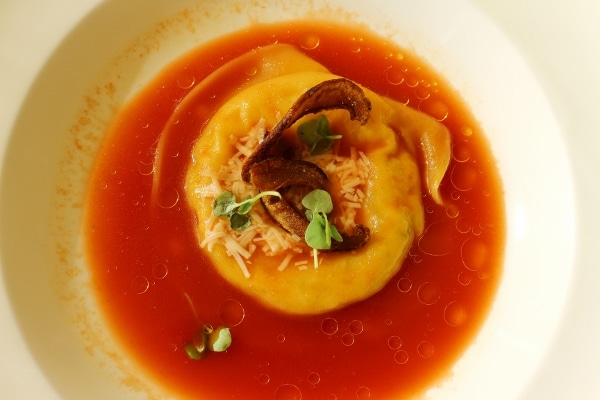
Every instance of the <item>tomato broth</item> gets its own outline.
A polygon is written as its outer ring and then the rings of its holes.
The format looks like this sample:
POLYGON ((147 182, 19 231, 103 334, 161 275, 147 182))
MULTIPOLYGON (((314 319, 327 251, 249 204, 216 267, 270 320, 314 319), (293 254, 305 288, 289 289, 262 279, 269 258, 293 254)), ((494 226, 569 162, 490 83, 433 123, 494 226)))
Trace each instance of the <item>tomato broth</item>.
POLYGON ((452 88, 423 61, 389 41, 362 28, 300 21, 283 24, 253 26, 202 46, 170 64, 119 113, 99 153, 90 184, 86 208, 85 233, 96 293, 110 326, 139 367, 174 394, 181 398, 232 399, 375 399, 406 398, 423 392, 444 377, 475 337, 490 308, 501 277, 505 230, 503 193, 497 168, 483 133, 465 105, 452 88), (441 207, 425 196, 426 231, 416 239, 400 272, 376 295, 340 310, 313 316, 290 316, 266 308, 229 285, 214 271, 197 240, 195 215, 186 202, 184 183, 194 141, 220 100, 217 91, 184 120, 169 120, 181 100, 210 73, 228 61, 252 49, 274 43, 290 43, 334 72, 441 120, 453 134, 453 156, 441 189, 445 204, 441 207), (210 354, 202 360, 190 360, 183 348, 202 324, 230 326, 233 342, 227 352, 210 354), (175 134, 160 149, 164 161, 159 195, 152 197, 154 166, 160 134, 168 123, 175 134))

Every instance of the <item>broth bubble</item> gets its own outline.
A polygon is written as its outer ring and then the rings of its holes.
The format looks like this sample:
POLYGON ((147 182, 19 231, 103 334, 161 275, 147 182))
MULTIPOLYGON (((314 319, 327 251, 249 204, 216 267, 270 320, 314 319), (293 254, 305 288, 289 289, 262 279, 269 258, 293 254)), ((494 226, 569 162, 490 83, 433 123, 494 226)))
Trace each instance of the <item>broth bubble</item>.
POLYGON ((455 219, 453 218, 457 218, 460 213, 459 208, 455 205, 451 204, 446 207, 446 215, 450 218, 455 219))
POLYGON ((138 164, 138 171, 141 175, 146 176, 152 175, 155 171, 154 162, 150 161, 151 162, 145 162, 140 160, 138 164))
POLYGON ((444 320, 449 326, 456 327, 460 326, 466 321, 467 317, 467 311, 463 305, 455 301, 454 301, 447 304, 444 310, 444 320))
POLYGON ((458 281, 461 285, 466 286, 470 284, 472 280, 472 278, 470 274, 467 272, 463 271, 458 274, 458 281))
POLYGON ((400 292, 405 293, 409 292, 412 288, 412 282, 410 279, 406 278, 400 278, 397 283, 397 287, 400 292))
POLYGON ((431 357, 434 353, 435 349, 432 343, 428 341, 423 341, 418 344, 417 349, 418 354, 423 358, 427 358, 431 357))
POLYGON ((322 320, 321 325, 321 330, 327 335, 334 335, 338 330, 338 323, 336 319, 332 318, 326 318, 322 320))
POLYGON ((457 190, 462 191, 467 191, 472 189, 478 177, 477 178, 478 173, 473 167, 466 164, 458 164, 453 167, 451 174, 451 181, 453 185, 457 190))
POLYGON ((188 89, 195 85, 195 78, 194 76, 190 74, 191 75, 182 75, 177 78, 177 86, 182 89, 188 89))
POLYGON ((320 44, 320 40, 318 36, 316 35, 307 35, 301 39, 301 47, 305 49, 310 50, 316 49, 319 45, 320 44))
POLYGON ((362 333, 364 329, 363 323, 359 320, 354 320, 349 323, 348 328, 349 332, 353 335, 358 335, 362 333))
POLYGON ((319 383, 321 378, 319 374, 316 372, 310 372, 307 379, 310 384, 314 386, 318 384, 319 383))
POLYGON ((135 276, 131 281, 130 286, 132 291, 136 294, 142 294, 146 292, 149 288, 150 284, 148 280, 145 276, 135 276))
POLYGON ((432 99, 431 98, 420 102, 419 106, 419 110, 429 115, 439 121, 444 121, 448 117, 449 111, 448 106, 444 103, 438 100, 432 99))
POLYGON ((367 400, 371 397, 371 393, 369 388, 364 386, 357 388, 356 396, 357 400, 367 400))
POLYGON ((458 218, 455 223, 455 226, 458 232, 462 234, 465 234, 471 231, 471 225, 467 222, 465 218, 458 218))
POLYGON ((404 350, 398 350, 394 355, 394 361, 398 364, 402 365, 407 363, 409 359, 409 357, 408 353, 404 350))
POLYGON ((463 143, 458 143, 453 146, 452 151, 452 156, 454 160, 460 163, 467 162, 470 158, 470 152, 467 146, 463 143))
POLYGON ((363 38, 359 38, 353 37, 352 39, 352 43, 351 52, 354 53, 358 53, 361 51, 361 47, 363 40, 363 38))
POLYGON ((168 268, 165 264, 161 263, 159 263, 154 265, 152 270, 152 274, 155 279, 162 279, 166 277, 168 273, 168 268))
POLYGON ((353 345, 355 340, 354 335, 353 335, 350 333, 344 333, 341 338, 342 342, 343 345, 348 346, 348 347, 353 345))
POLYGON ((393 350, 398 350, 402 346, 403 342, 401 338, 395 335, 388 337, 388 347, 393 350))
POLYGON ((404 74, 398 69, 393 67, 389 67, 386 71, 386 78, 389 84, 394 85, 399 85, 403 83, 405 78, 404 79, 404 74))
POLYGON ((432 305, 436 303, 440 299, 441 295, 441 290, 439 287, 439 285, 433 282, 426 282, 419 286, 417 293, 417 296, 420 302, 426 305, 432 305))
POLYGON ((267 385, 270 381, 270 376, 264 372, 257 377, 258 382, 263 385, 267 385))
POLYGON ((302 400, 302 395, 301 390, 295 385, 291 384, 283 384, 275 390, 274 397, 275 400, 302 400))
POLYGON ((461 254, 464 266, 471 271, 477 271, 481 269, 485 264, 488 258, 488 248, 486 244, 479 239, 467 239, 463 244, 461 248, 461 254))
POLYGON ((435 222, 428 226, 425 230, 423 234, 418 240, 418 248, 425 254, 433 256, 443 256, 451 253, 454 247, 454 244, 451 237, 448 233, 452 230, 447 222, 435 222))
POLYGON ((179 199, 179 193, 175 187, 171 186, 170 187, 162 188, 159 190, 157 202, 160 207, 165 209, 169 209, 174 207, 178 203, 179 199))
POLYGON ((245 310, 241 303, 236 300, 232 299, 227 299, 221 303, 218 310, 218 314, 220 319, 223 324, 230 327, 240 325, 245 317, 245 310))

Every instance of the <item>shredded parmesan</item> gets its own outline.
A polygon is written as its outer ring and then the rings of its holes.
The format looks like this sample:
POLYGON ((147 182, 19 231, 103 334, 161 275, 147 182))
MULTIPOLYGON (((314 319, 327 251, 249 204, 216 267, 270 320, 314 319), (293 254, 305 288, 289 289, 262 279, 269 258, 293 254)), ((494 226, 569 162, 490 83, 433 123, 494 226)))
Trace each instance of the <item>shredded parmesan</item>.
MULTIPOLYGON (((251 259, 253 254, 259 250, 267 256, 284 256, 276 270, 285 271, 296 256, 310 251, 298 235, 290 235, 272 221, 263 208, 255 206, 250 212, 252 223, 249 227, 241 231, 231 229, 228 219, 210 216, 205 225, 204 238, 199 246, 211 252, 217 244, 224 246, 228 255, 234 258, 245 277, 249 278, 251 274, 248 266, 252 264, 251 259)), ((352 147, 348 158, 329 153, 313 157, 309 160, 320 166, 329 176, 339 180, 340 193, 330 193, 341 210, 334 222, 342 231, 351 230, 356 224, 357 212, 362 206, 370 170, 369 158, 362 152, 352 147)), ((209 199, 212 203, 216 197, 224 191, 231 191, 239 200, 256 195, 256 191, 252 186, 241 179, 241 171, 244 160, 254 151, 266 131, 265 122, 262 118, 258 124, 249 131, 247 135, 239 138, 231 135, 229 142, 236 152, 227 163, 217 171, 209 171, 202 174, 210 180, 209 184, 195 188, 194 193, 201 198, 209 199)), ((292 263, 296 268, 303 270, 308 268, 308 260, 303 260, 292 263)))

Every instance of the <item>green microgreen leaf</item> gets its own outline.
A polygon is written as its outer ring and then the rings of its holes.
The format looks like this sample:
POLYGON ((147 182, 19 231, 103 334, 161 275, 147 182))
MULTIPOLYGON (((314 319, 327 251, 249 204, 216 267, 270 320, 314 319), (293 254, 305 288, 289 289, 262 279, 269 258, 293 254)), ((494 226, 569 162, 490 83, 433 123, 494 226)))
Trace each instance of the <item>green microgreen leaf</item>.
POLYGON ((217 352, 222 352, 228 349, 232 343, 232 339, 230 330, 226 327, 219 327, 211 333, 211 347, 212 351, 217 352))
POLYGON ((306 230, 305 235, 305 240, 308 245, 314 249, 328 249, 332 246, 327 246, 326 229, 326 220, 318 213, 314 213, 313 217, 306 230))
POLYGON ((306 195, 302 200, 302 205, 308 210, 310 210, 314 213, 322 213, 329 214, 333 209, 333 205, 331 197, 327 191, 320 189, 315 189, 306 195))
POLYGON ((213 214, 216 216, 224 216, 228 215, 230 206, 236 203, 236 199, 234 195, 230 192, 223 192, 214 200, 213 205, 213 214))
POLYGON ((234 213, 229 217, 230 223, 230 225, 232 229, 239 231, 246 229, 251 224, 251 220, 249 216, 244 214, 234 213))
POLYGON ((264 196, 275 196, 281 198, 281 194, 276 191, 267 191, 258 193, 256 196, 246 198, 243 202, 238 203, 235 195, 227 191, 220 194, 213 202, 213 214, 218 217, 224 216, 229 219, 231 228, 235 230, 242 230, 247 228, 251 223, 251 219, 248 214, 256 202, 264 196))
POLYGON ((343 136, 339 135, 332 135, 329 123, 325 115, 321 114, 318 118, 306 121, 298 126, 297 133, 299 139, 309 147, 311 155, 315 155, 322 154, 330 150, 333 144, 334 140, 339 139, 343 136))
POLYGON ((332 239, 342 243, 343 238, 335 226, 328 221, 327 214, 334 210, 330 195, 325 191, 320 189, 316 189, 306 195, 302 200, 302 204, 306 209, 306 215, 309 221, 310 221, 305 233, 305 241, 313 249, 314 267, 318 269, 318 263, 317 250, 327 250, 331 248, 332 239))
POLYGON ((195 360, 199 360, 205 357, 205 353, 203 352, 199 352, 195 346, 191 343, 188 343, 184 345, 184 349, 189 358, 195 360))

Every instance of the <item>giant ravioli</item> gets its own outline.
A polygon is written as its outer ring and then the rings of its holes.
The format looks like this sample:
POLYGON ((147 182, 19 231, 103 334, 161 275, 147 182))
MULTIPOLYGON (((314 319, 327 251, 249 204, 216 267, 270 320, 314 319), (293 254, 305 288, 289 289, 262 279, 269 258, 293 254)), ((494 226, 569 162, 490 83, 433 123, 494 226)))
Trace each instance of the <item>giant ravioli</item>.
MULTIPOLYGON (((337 309, 367 298, 380 290, 399 270, 415 237, 424 230, 423 190, 440 204, 439 186, 450 160, 450 134, 441 123, 424 114, 363 88, 371 103, 371 116, 365 125, 352 121, 345 110, 325 111, 333 132, 344 135, 339 146, 340 155, 354 147, 365 153, 370 161, 369 181, 365 191, 365 199, 356 221, 369 227, 371 232, 370 241, 363 247, 347 253, 318 253, 322 263, 318 269, 288 267, 281 271, 277 269, 282 258, 255 252, 248 266, 250 276, 245 276, 236 262, 227 252, 224 246, 216 246, 206 253, 215 269, 231 284, 266 306, 291 314, 315 314, 337 309)), ((231 139, 244 136, 262 120, 268 129, 276 124, 296 100, 310 88, 322 82, 336 77, 324 67, 288 45, 276 45, 259 49, 221 68, 248 70, 248 63, 256 62, 257 73, 229 96, 205 126, 194 147, 192 160, 186 176, 186 191, 189 203, 197 215, 199 244, 204 241, 204 225, 211 217, 213 209, 212 198, 201 196, 202 188, 212 184, 211 178, 237 151, 231 139)), ((299 141, 295 136, 296 126, 312 116, 306 116, 285 132, 282 142, 299 141)), ((306 258, 310 258, 311 250, 306 247, 306 258)), ((332 193, 334 204, 337 197, 332 193)))

